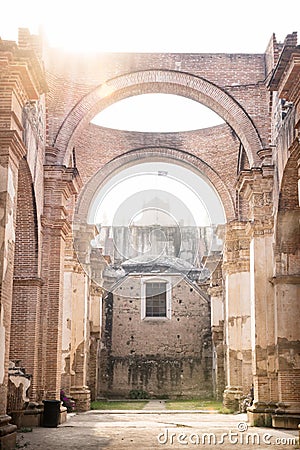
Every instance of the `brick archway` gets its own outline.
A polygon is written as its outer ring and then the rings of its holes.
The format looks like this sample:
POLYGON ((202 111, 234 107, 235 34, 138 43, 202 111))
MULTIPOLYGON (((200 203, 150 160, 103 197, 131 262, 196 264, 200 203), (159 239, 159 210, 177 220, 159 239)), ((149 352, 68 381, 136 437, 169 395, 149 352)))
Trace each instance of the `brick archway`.
POLYGON ((235 208, 234 201, 229 192, 225 184, 218 174, 206 163, 200 159, 189 153, 181 151, 176 149, 164 147, 155 147, 151 148, 147 147, 142 149, 136 149, 126 153, 112 160, 96 173, 92 178, 85 186, 79 197, 75 213, 76 219, 85 221, 88 215, 90 205, 99 187, 105 183, 111 175, 116 173, 129 166, 138 162, 159 161, 170 161, 187 166, 191 170, 195 171, 201 174, 213 185, 219 196, 223 205, 225 214, 226 220, 230 221, 235 219, 235 208))
POLYGON ((168 70, 149 70, 145 71, 134 72, 108 80, 82 98, 70 112, 62 124, 52 144, 57 152, 57 163, 68 165, 69 158, 71 149, 76 142, 76 138, 82 130, 96 114, 114 102, 130 96, 156 92, 180 95, 199 102, 213 110, 225 120, 235 132, 239 138, 246 152, 251 167, 259 165, 259 158, 256 153, 263 147, 259 134, 250 117, 242 106, 224 90, 203 78, 181 72, 168 70))

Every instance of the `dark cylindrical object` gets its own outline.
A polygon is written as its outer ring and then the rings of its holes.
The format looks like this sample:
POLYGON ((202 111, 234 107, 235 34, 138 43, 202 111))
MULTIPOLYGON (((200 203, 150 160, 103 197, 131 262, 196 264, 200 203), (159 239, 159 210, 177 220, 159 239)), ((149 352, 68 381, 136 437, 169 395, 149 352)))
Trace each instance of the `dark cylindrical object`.
POLYGON ((46 427, 56 427, 59 425, 60 413, 60 409, 61 401, 59 400, 43 400, 44 405, 43 422, 43 426, 46 427))

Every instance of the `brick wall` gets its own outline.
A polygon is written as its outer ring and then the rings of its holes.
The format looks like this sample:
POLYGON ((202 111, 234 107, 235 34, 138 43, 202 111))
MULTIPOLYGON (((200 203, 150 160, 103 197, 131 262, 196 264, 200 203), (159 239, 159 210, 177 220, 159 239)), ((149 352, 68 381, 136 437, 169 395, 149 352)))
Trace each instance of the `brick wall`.
POLYGON ((36 394, 39 367, 38 358, 38 334, 40 315, 40 298, 41 280, 39 277, 39 254, 40 250, 38 240, 38 229, 36 209, 32 180, 29 168, 25 159, 20 162, 19 170, 16 226, 16 235, 12 310, 10 360, 19 360, 27 373, 32 375, 32 385, 30 394, 33 398, 36 394))
POLYGON ((212 358, 210 320, 210 308, 207 300, 202 297, 198 289, 189 282, 176 276, 172 276, 171 311, 171 319, 141 319, 141 276, 130 275, 114 290, 112 308, 107 307, 105 315, 102 341, 104 346, 100 363, 101 377, 100 384, 101 394, 111 397, 122 396, 128 396, 132 389, 143 390, 155 397, 209 397, 213 395, 212 378, 212 358))

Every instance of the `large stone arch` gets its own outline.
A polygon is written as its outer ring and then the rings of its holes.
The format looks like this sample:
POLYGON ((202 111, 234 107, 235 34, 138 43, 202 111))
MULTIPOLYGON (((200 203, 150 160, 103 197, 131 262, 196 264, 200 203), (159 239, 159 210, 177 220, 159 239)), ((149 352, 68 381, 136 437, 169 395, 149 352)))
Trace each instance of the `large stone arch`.
POLYGON ((227 222, 235 219, 235 208, 234 201, 227 188, 224 182, 217 173, 205 162, 191 154, 177 149, 164 147, 156 147, 148 148, 136 149, 128 152, 112 160, 96 173, 86 185, 80 195, 76 207, 75 214, 77 221, 85 220, 88 215, 88 210, 97 190, 107 180, 110 175, 123 169, 127 166, 143 160, 146 161, 168 161, 172 160, 176 163, 186 165, 192 170, 202 174, 214 187, 218 194, 223 205, 227 222))
POLYGON ((224 90, 203 78, 177 71, 167 70, 149 70, 130 73, 108 80, 86 95, 77 103, 64 120, 52 144, 57 153, 57 163, 68 165, 69 156, 78 134, 94 116, 106 107, 119 100, 130 96, 153 92, 166 93, 180 95, 199 102, 210 108, 222 117, 237 134, 247 154, 251 167, 259 165, 259 159, 257 152, 262 149, 262 142, 258 132, 252 120, 243 107, 229 94, 224 90))

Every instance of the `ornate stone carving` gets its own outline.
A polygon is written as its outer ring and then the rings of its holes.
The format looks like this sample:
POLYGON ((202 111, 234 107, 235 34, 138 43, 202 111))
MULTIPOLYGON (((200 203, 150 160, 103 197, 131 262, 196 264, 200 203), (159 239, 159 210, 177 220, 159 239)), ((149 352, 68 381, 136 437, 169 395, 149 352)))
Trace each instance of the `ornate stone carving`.
POLYGON ((35 135, 36 139, 43 143, 45 142, 45 109, 43 101, 40 99, 36 101, 28 101, 25 105, 23 111, 23 119, 25 131, 25 142, 26 140, 26 134, 29 132, 28 127, 28 122, 30 125, 32 130, 35 135))

